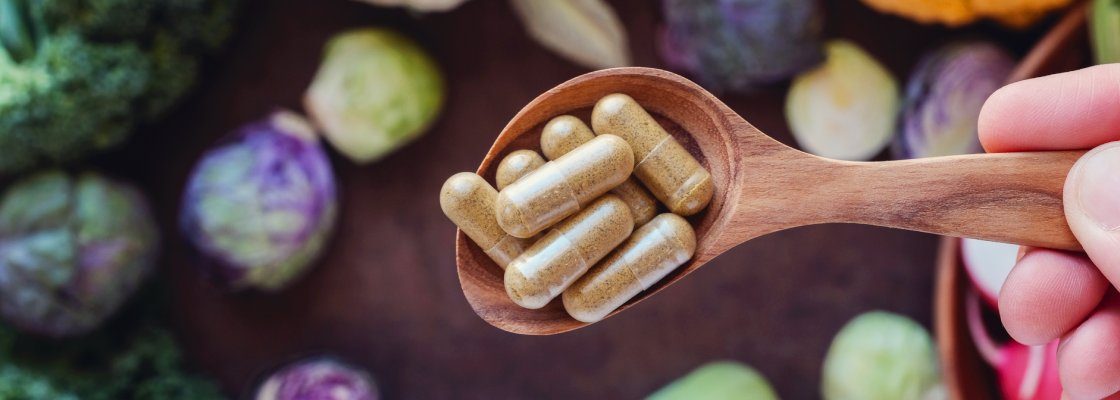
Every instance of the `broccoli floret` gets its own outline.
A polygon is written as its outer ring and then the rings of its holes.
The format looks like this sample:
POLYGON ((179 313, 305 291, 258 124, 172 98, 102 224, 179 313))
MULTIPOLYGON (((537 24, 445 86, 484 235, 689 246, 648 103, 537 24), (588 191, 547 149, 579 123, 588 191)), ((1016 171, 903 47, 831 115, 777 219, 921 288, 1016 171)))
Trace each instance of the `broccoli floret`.
POLYGON ((203 400, 224 398, 214 382, 185 371, 181 352, 173 336, 165 329, 166 297, 160 295, 167 290, 157 285, 148 287, 141 295, 143 299, 132 304, 116 319, 103 329, 83 337, 61 340, 47 339, 20 333, 9 326, 0 324, 0 399, 55 400, 110 400, 123 399, 146 400, 203 400))
POLYGON ((193 86, 197 76, 199 57, 215 50, 229 34, 235 0, 0 0, 0 153, 0 177, 39 165, 69 162, 121 143, 137 125, 160 117, 193 86))

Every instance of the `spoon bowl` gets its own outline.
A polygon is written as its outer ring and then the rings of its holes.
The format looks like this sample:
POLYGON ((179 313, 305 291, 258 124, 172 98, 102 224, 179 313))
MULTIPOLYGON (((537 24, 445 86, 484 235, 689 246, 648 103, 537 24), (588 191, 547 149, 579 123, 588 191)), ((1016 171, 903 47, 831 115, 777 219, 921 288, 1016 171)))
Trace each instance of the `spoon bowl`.
MULTIPOLYGON (((1065 222, 1061 204, 1061 189, 1067 172, 1082 152, 1046 152, 975 155, 881 162, 853 162, 825 159, 785 146, 761 132, 706 90, 678 75, 658 69, 630 67, 595 71, 572 79, 540 95, 521 110, 500 133, 476 172, 491 181, 500 159, 518 148, 539 150, 540 129, 553 117, 571 113, 587 122, 594 103, 610 93, 629 94, 663 125, 711 174, 715 192, 707 209, 689 218, 697 234, 697 249, 690 261, 610 314, 618 314, 684 277, 723 252, 752 238, 792 227, 823 223, 858 223, 1062 249, 1080 248, 1065 222)), ((503 283, 504 271, 460 231, 456 238, 456 259, 460 283, 469 304, 482 319, 499 328, 513 333, 538 335, 562 333, 588 325, 569 317, 558 300, 536 311, 519 307, 508 298, 503 283)))

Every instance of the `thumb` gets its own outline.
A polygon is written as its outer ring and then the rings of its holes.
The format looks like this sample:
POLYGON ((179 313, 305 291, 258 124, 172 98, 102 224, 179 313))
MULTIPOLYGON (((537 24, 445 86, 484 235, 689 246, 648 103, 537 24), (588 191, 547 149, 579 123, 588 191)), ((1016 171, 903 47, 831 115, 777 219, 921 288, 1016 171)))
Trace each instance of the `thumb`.
POLYGON ((1100 146, 1083 155, 1071 170, 1066 180, 1063 198, 1066 217, 1072 231, 1090 258, 1115 287, 1120 287, 1120 142, 1112 142, 1100 146))

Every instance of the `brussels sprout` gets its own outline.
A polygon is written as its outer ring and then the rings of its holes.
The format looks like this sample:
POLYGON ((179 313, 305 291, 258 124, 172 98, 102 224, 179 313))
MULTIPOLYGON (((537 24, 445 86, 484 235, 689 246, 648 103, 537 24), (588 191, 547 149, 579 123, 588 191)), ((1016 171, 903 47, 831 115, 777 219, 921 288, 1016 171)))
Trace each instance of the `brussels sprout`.
POLYGON ((753 369, 740 363, 729 361, 709 362, 666 386, 649 396, 646 400, 675 400, 704 399, 743 400, 775 400, 779 398, 763 376, 753 369))
POLYGON ((329 358, 312 358, 294 363, 271 375, 258 387, 254 399, 259 400, 302 400, 306 399, 327 400, 377 400, 379 397, 376 386, 369 374, 365 371, 329 358))
POLYGON ((873 158, 887 146, 893 133, 899 105, 898 85, 892 75, 872 57, 856 45, 846 41, 837 40, 828 42, 826 63, 800 75, 793 82, 787 97, 786 117, 794 138, 805 151, 825 157, 846 160, 865 160, 873 158))
POLYGON ((941 394, 939 367, 933 342, 928 332, 921 326, 904 316, 881 311, 876 311, 863 314, 850 321, 834 338, 824 362, 822 384, 822 395, 825 400, 907 400, 930 399, 941 394))
POLYGON ((672 68, 688 72, 702 85, 714 91, 749 91, 763 85, 782 81, 820 62, 822 56, 820 41, 823 19, 820 8, 815 0, 663 0, 665 25, 660 44, 662 58, 672 68))
POLYGON ((276 112, 266 120, 245 126, 232 137, 205 153, 192 172, 184 195, 180 217, 181 231, 203 258, 202 267, 220 283, 234 289, 249 287, 275 291, 288 284, 308 268, 321 251, 335 224, 337 205, 335 181, 328 158, 307 121, 292 112, 276 112))
POLYGON ((327 140, 340 152, 355 162, 365 163, 374 161, 421 135, 434 120, 440 110, 444 97, 444 86, 441 74, 433 60, 414 42, 390 30, 368 28, 349 31, 335 36, 327 44, 324 58, 304 98, 307 111, 323 130, 327 140))
POLYGON ((1092 4, 1089 9, 1090 25, 1090 35, 1092 40, 1095 59, 1097 64, 1115 63, 1120 62, 1120 0, 1092 0, 1092 4))
POLYGON ((113 181, 93 172, 87 172, 72 176, 60 171, 38 173, 15 183, 0 200, 0 314, 9 322, 24 331, 55 337, 79 335, 93 330, 120 307, 152 269, 158 250, 158 231, 144 197, 131 185, 113 181))
POLYGON ((1016 64, 1010 55, 995 45, 982 42, 967 42, 947 45, 923 57, 907 83, 899 130, 893 150, 899 158, 916 158, 974 153, 981 151, 977 130, 977 122, 980 111, 987 98, 1004 83, 1016 64))

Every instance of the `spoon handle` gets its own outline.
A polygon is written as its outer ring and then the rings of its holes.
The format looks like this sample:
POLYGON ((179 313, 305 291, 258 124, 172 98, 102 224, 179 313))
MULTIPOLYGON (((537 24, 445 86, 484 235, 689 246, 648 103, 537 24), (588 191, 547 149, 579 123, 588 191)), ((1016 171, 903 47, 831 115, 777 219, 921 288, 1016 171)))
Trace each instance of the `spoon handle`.
POLYGON ((867 163, 839 163, 830 192, 836 195, 836 221, 878 225, 959 237, 966 237, 1042 247, 1071 250, 1082 249, 1069 228, 1064 215, 1062 193, 1066 174, 1084 151, 1055 151, 985 154, 867 163))

